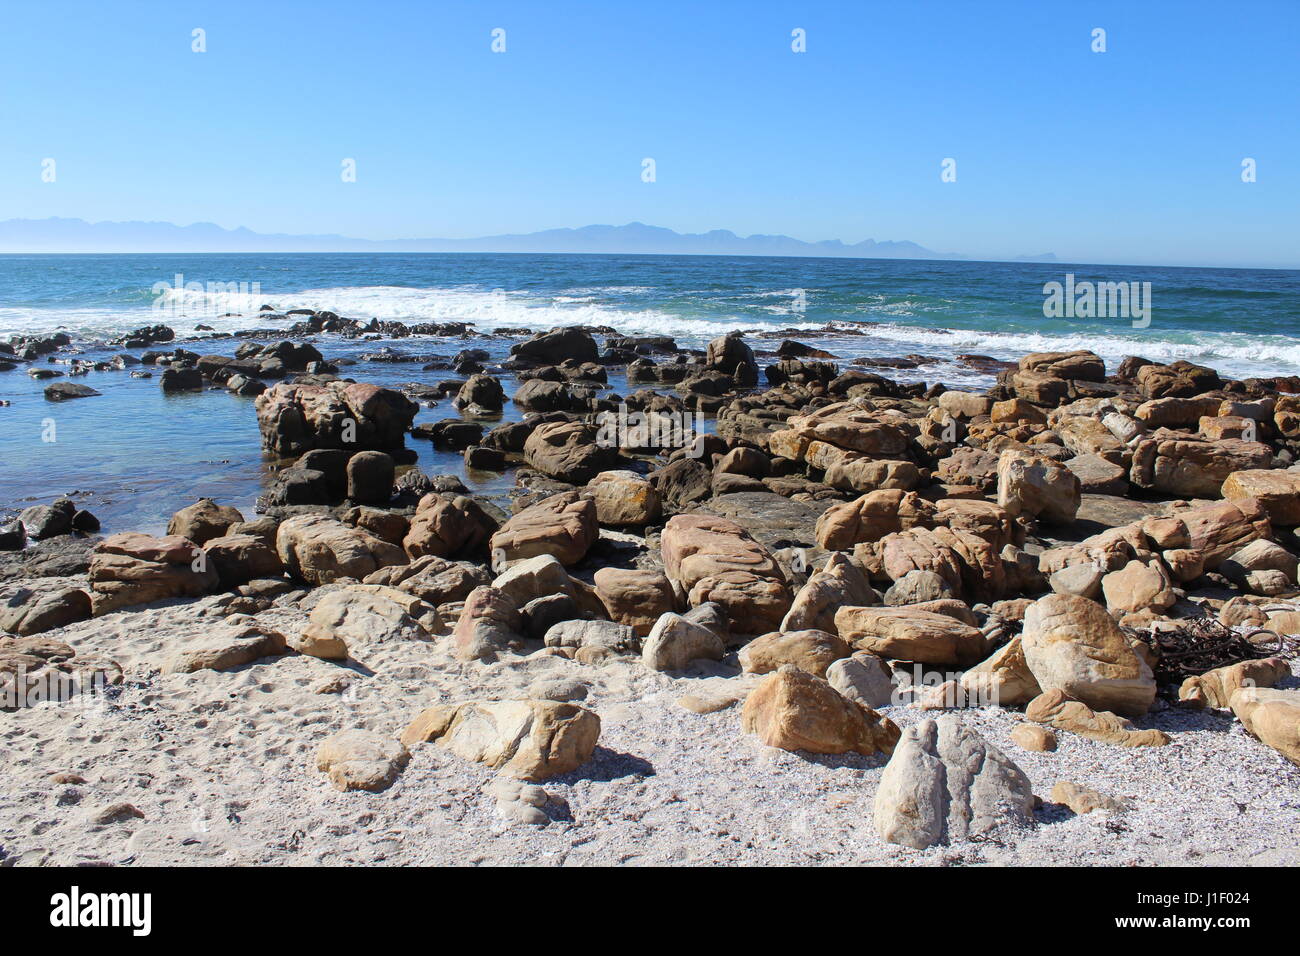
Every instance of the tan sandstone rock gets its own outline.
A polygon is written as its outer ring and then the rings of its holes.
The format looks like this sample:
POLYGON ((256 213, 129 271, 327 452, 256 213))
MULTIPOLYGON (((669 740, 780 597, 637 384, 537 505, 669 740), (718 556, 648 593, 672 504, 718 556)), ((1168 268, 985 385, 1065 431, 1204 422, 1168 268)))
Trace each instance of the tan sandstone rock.
POLYGON ((788 664, 767 676, 749 695, 742 710, 741 723, 743 732, 756 734, 765 745, 790 751, 803 750, 815 753, 861 753, 892 752, 900 731, 892 721, 838 693, 825 681, 788 664))

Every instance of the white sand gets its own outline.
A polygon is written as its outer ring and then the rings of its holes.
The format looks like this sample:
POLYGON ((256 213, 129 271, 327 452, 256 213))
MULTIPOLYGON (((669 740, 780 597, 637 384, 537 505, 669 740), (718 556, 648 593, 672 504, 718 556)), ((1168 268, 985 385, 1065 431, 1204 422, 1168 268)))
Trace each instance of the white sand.
MULTIPOLYGON (((293 654, 226 672, 160 676, 157 670, 170 651, 222 620, 212 599, 121 612, 45 635, 71 644, 84 656, 114 657, 126 669, 126 686, 107 708, 47 704, 0 716, 0 864, 600 864, 633 863, 814 864, 1300 864, 1300 771, 1227 717, 1167 708, 1138 723, 1168 730, 1174 742, 1165 748, 1124 749, 1062 733, 1057 753, 1026 753, 1008 739, 1020 714, 994 709, 962 712, 960 716, 1018 762, 1043 798, 1063 778, 1130 801, 1126 813, 1077 816, 1050 803, 1039 812, 1037 828, 1004 839, 915 851, 881 842, 872 824, 872 801, 884 758, 818 757, 769 749, 740 732, 738 707, 700 717, 676 705, 678 696, 710 687, 736 669, 715 665, 694 677, 674 679, 644 670, 637 660, 592 667, 541 654, 492 665, 456 663, 441 642, 353 647, 354 656, 375 674, 293 654), (314 767, 314 749, 331 732, 360 726, 396 736, 419 710, 435 701, 518 697, 536 679, 573 678, 591 685, 586 703, 604 722, 596 757, 576 773, 547 781, 553 821, 544 827, 505 823, 487 789, 494 773, 430 745, 419 746, 398 781, 384 793, 338 793, 314 767), (134 805, 144 816, 96 826, 88 818, 118 801, 134 805), (317 693, 315 687, 343 675, 356 693, 317 693), (50 775, 77 772, 86 784, 55 784, 50 775)), ((289 633, 306 622, 301 608, 266 611, 258 619, 289 633)), ((892 706, 887 714, 902 725, 926 718, 923 712, 892 706)))

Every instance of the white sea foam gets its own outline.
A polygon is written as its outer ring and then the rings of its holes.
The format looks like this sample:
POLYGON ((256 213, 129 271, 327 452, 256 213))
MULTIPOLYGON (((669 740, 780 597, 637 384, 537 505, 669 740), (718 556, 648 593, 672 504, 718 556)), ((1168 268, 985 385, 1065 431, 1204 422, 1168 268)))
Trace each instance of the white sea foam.
MULTIPOLYGON (((625 334, 670 335, 691 346, 733 329, 776 328, 795 334, 825 327, 828 319, 823 310, 815 321, 780 300, 793 299, 796 289, 761 290, 729 297, 735 308, 718 309, 720 297, 716 291, 675 291, 674 302, 708 301, 713 314, 678 314, 665 307, 636 307, 630 302, 655 290, 634 286, 579 286, 551 295, 468 286, 441 287, 352 286, 279 293, 170 289, 152 303, 129 308, 0 309, 0 335, 41 334, 62 330, 87 338, 107 337, 159 321, 173 326, 183 339, 199 324, 224 333, 278 325, 258 312, 264 304, 279 310, 302 308, 333 311, 342 316, 412 323, 462 321, 486 331, 514 327, 537 329, 576 324, 611 327, 625 334)), ((1148 329, 1092 334, 929 328, 913 324, 918 304, 906 299, 890 302, 883 296, 842 313, 842 319, 867 321, 866 335, 806 337, 841 357, 894 355, 918 351, 946 357, 958 352, 977 352, 1008 359, 1032 351, 1091 349, 1113 364, 1134 353, 1158 361, 1185 360, 1207 364, 1237 376, 1300 373, 1300 343, 1288 336, 1161 330, 1157 324, 1148 329)))

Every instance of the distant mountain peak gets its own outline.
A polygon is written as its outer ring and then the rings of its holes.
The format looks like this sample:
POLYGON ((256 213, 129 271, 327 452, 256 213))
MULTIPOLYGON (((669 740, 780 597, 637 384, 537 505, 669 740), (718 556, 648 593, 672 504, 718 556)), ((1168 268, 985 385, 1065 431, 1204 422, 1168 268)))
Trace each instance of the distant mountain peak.
POLYGON ((183 226, 165 222, 89 222, 79 219, 53 217, 46 219, 13 219, 0 221, 0 252, 340 252, 361 251, 670 254, 687 255, 822 256, 877 258, 958 258, 962 256, 934 252, 913 242, 869 239, 852 244, 833 239, 810 242, 783 235, 756 234, 744 237, 724 228, 701 233, 684 233, 635 221, 620 226, 604 224, 466 239, 421 238, 398 240, 367 240, 334 235, 261 234, 242 226, 230 230, 206 221, 183 226))

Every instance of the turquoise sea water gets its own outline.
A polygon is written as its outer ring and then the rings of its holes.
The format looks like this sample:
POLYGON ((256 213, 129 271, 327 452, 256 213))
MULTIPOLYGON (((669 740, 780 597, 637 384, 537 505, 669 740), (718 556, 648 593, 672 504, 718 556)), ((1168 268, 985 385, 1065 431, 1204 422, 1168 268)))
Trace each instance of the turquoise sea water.
MULTIPOLYGON (((181 343, 201 324, 220 334, 269 325, 255 314, 260 307, 327 309, 351 317, 413 322, 463 321, 486 333, 505 328, 538 330, 568 324, 611 327, 625 334, 669 335, 694 348, 729 330, 773 331, 819 345, 844 360, 920 353, 938 361, 890 374, 899 379, 984 387, 992 379, 950 361, 959 352, 1014 358, 1028 351, 1091 348, 1113 365, 1126 354, 1207 364, 1238 377, 1300 373, 1300 271, 1281 271, 895 260, 567 255, 260 254, 248 255, 0 255, 0 337, 66 331, 88 359, 117 354, 104 341, 130 329, 161 322, 174 328, 181 343), (1064 281, 1068 272, 1081 281, 1151 283, 1150 325, 1136 328, 1130 318, 1044 318, 1044 283, 1064 281)), ((43 400, 42 387, 21 369, 0 374, 0 471, 0 509, 10 510, 76 490, 109 530, 159 530, 170 512, 207 493, 249 510, 266 477, 251 401, 218 391, 166 396, 157 379, 133 379, 123 370, 73 379, 98 389, 102 396, 56 404, 43 400), (52 419, 57 441, 44 442, 52 419)), ((451 355, 466 347, 485 347, 497 360, 517 338, 345 340, 322 336, 315 343, 327 357, 353 356, 385 346, 407 353, 451 355)), ((345 370, 347 376, 387 384, 455 378, 447 371, 421 372, 421 363, 360 363, 345 370)), ((509 479, 464 474, 459 456, 435 453, 426 442, 414 442, 426 471, 453 471, 487 492, 499 492, 509 479)), ((222 339, 188 346, 196 351, 231 354, 240 340, 222 339)), ((455 413, 446 401, 420 412, 420 422, 455 413)), ((751 340, 757 349, 776 349, 780 336, 751 340)), ((611 374, 614 391, 627 393, 621 376, 611 374)))

